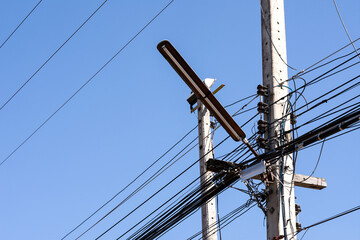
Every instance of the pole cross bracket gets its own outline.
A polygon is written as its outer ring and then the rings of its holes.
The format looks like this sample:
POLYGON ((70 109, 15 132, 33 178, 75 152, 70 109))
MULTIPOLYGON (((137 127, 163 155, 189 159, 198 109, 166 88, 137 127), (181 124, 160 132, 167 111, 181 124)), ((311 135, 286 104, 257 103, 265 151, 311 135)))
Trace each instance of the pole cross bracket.
POLYGON ((272 239, 275 240, 279 240, 284 238, 284 235, 278 235, 280 236, 276 236, 272 239))

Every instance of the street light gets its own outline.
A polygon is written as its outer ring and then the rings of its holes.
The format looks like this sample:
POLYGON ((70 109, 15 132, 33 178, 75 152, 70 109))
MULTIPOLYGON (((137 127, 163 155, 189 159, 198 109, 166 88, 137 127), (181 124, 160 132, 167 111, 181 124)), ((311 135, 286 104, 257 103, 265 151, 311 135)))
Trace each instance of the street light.
POLYGON ((157 48, 159 51, 179 75, 190 88, 196 95, 199 100, 205 105, 214 116, 217 120, 228 133, 235 141, 246 140, 246 136, 242 129, 238 125, 225 109, 214 96, 206 85, 201 80, 172 45, 169 41, 165 40, 160 42, 157 46, 157 48))

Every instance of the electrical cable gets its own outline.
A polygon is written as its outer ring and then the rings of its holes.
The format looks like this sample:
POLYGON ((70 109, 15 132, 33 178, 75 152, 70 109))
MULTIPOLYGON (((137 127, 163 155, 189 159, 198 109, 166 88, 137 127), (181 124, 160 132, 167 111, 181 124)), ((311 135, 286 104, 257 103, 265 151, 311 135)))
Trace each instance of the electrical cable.
MULTIPOLYGON (((98 221, 90 228, 86 231, 86 232, 92 228, 120 206, 127 201, 133 196, 157 177, 172 165, 183 157, 191 150, 198 145, 199 144, 197 144, 192 147, 184 154, 169 166, 165 167, 169 164, 197 139, 197 137, 196 137, 179 152, 168 162, 163 166, 149 178, 135 190, 119 204, 114 208, 111 211, 98 221)), ((167 151, 158 159, 153 163, 139 175, 130 183, 123 189, 116 194, 112 198, 99 208, 81 223, 71 231, 62 238, 63 239, 73 232, 88 220, 110 202, 117 196, 127 188, 134 182, 142 175, 147 171, 156 163, 162 158, 177 145, 187 136, 198 127, 196 126, 191 130, 174 145, 167 151)), ((218 127, 213 131, 214 133, 218 128, 218 127)), ((205 136, 205 138, 207 137, 209 136, 205 136)), ((85 232, 81 235, 85 234, 85 232)), ((248 96, 246 99, 249 98, 248 96)))
MULTIPOLYGON (((297 118, 298 117, 307 112, 312 110, 317 107, 336 97, 360 85, 360 81, 359 81, 344 90, 317 104, 312 107, 311 107, 299 114, 297 114, 297 118)), ((298 111, 308 105, 311 104, 327 95, 337 90, 346 85, 359 78, 360 76, 359 74, 358 76, 357 76, 338 86, 329 91, 322 95, 307 103, 307 104, 300 107, 295 110, 294 111, 294 112, 298 111)), ((273 121, 274 122, 269 123, 269 125, 275 124, 279 122, 279 120, 285 119, 289 114, 285 114, 284 116, 280 118, 273 121)))
POLYGON ((236 112, 232 115, 235 116, 240 115, 238 113, 246 107, 258 97, 257 93, 254 97, 255 98, 253 98, 246 104, 236 112))
MULTIPOLYGON (((95 223, 92 225, 76 238, 77 240, 107 217, 118 208, 130 199, 142 189, 159 176, 166 170, 175 163, 183 157, 198 145, 199 144, 197 144, 192 147, 175 161, 171 163, 171 164, 167 166, 167 164, 165 165, 159 170, 154 174, 139 187, 135 190, 123 200, 113 208, 95 223)), ((140 205, 133 211, 129 214, 124 217, 121 221, 128 217, 131 214, 140 207, 164 189, 171 183, 179 177, 193 166, 196 162, 179 175, 154 194, 144 202, 140 205)), ((190 145, 194 142, 193 141, 197 139, 196 137, 195 139, 186 146, 180 153, 190 145)), ((176 155, 171 161, 177 156, 178 155, 176 155)))
POLYGON ((17 89, 8 100, 0 107, 0 111, 20 92, 33 78, 54 56, 61 50, 63 46, 65 46, 76 33, 93 17, 103 6, 108 0, 105 0, 86 20, 67 38, 60 46, 56 51, 52 53, 52 54, 29 78, 25 81, 21 87, 17 89))
POLYGON ((312 177, 316 170, 318 166, 319 162, 320 161, 323 149, 326 138, 325 138, 322 143, 320 151, 318 158, 318 159, 314 168, 310 175, 306 178, 299 183, 304 182, 307 180, 312 177))
POLYGON ((43 1, 41 0, 40 0, 32 9, 23 19, 17 26, 13 31, 4 41, 0 46, 0 50, 5 44, 15 33, 26 20, 34 11, 40 4, 43 1))
MULTIPOLYGON (((205 203, 214 196, 219 193, 225 190, 228 185, 238 180, 237 174, 232 174, 225 177, 221 183, 212 187, 204 193, 200 188, 198 192, 200 195, 186 204, 181 204, 182 206, 176 209, 170 211, 161 218, 151 224, 149 228, 144 232, 131 239, 154 239, 163 233, 170 229, 176 225, 182 220, 188 216, 194 213, 196 209, 198 209, 201 205, 205 203)), ((203 186, 206 188, 207 186, 203 186)))
MULTIPOLYGON (((256 205, 255 200, 251 199, 249 199, 246 203, 242 205, 231 211, 225 215, 214 224, 223 224, 224 224, 222 228, 221 226, 221 229, 225 228, 227 225, 245 213, 249 210, 254 206, 256 205)), ((188 238, 187 239, 187 240, 191 240, 194 239, 202 234, 203 230, 201 230, 199 231, 188 238)), ((214 231, 216 231, 215 225, 213 224, 209 226, 210 232, 209 230, 209 235, 213 234, 214 231)), ((207 235, 204 236, 206 237, 202 239, 206 239, 207 235)))
MULTIPOLYGON (((150 237, 158 236, 158 234, 160 234, 167 229, 169 229, 165 226, 164 228, 163 225, 163 220, 161 220, 158 224, 162 223, 161 227, 160 225, 151 232, 150 233, 146 233, 146 235, 140 235, 144 237, 142 238, 135 238, 138 239, 146 239, 150 237), (160 226, 163 230, 159 230, 160 226), (158 230, 155 230, 156 229, 158 230)), ((183 208, 179 210, 177 214, 181 214, 181 216, 186 216, 187 213, 191 213, 189 212, 185 212, 183 213, 181 212, 185 209, 183 208)), ((175 222, 179 222, 177 221, 172 223, 167 221, 164 223, 168 222, 168 224, 172 224, 167 226, 174 226, 172 225, 177 223, 175 222)), ((176 219, 177 219, 176 215, 173 216, 176 218, 170 218, 169 221, 173 221, 176 219), (173 219, 175 219, 174 220, 170 220, 173 219)), ((352 116, 346 116, 347 118, 344 117, 344 119, 347 119, 351 117, 352 116)), ((193 209, 192 205, 189 205, 190 208, 193 209)), ((330 125, 326 128, 330 128, 332 126, 330 125)), ((341 127, 345 127, 344 128, 348 125, 345 125, 341 127)), ((310 138, 311 138, 311 136, 307 136, 310 138)), ((281 154, 283 154, 284 153, 280 153, 281 154)), ((334 124, 336 123, 335 121, 334 124)), ((278 154, 279 154, 279 152, 277 153, 278 154)), ((209 194, 211 193, 206 193, 209 194)), ((315 132, 314 134, 316 134, 315 132)), ((190 211, 190 209, 188 210, 190 211)), ((301 140, 301 137, 300 138, 301 140)))
MULTIPOLYGON (((295 79, 293 78, 301 78, 299 77, 307 74, 316 70, 332 63, 343 58, 347 57, 356 52, 357 51, 351 51, 351 52, 340 56, 329 61, 316 67, 312 67, 311 69, 298 75, 292 77, 292 78, 286 81, 293 80, 295 79)), ((327 58, 333 55, 334 54, 332 54, 327 57, 327 58)), ((359 37, 356 41, 360 40, 360 38, 359 37)), ((351 45, 351 43, 347 45, 347 46, 351 45)), ((356 49, 359 50, 360 48, 356 49)), ((341 50, 345 48, 340 49, 341 50)), ((319 63, 321 62, 320 60, 319 63)), ((336 51, 335 53, 337 53, 336 51)))
POLYGON ((351 127, 354 123, 358 123, 359 121, 360 110, 358 110, 340 117, 321 127, 314 128, 314 129, 293 140, 290 142, 278 147, 272 151, 267 152, 261 155, 257 158, 252 158, 245 161, 241 161, 242 165, 254 163, 260 159, 262 159, 269 162, 273 162, 277 161, 276 157, 285 155, 292 152, 296 149, 301 149, 314 143, 322 139, 327 138, 327 140, 332 139, 330 136, 337 133, 343 129, 351 127))
MULTIPOLYGON (((314 83, 318 83, 318 82, 327 78, 326 75, 330 73, 341 66, 349 62, 358 56, 356 55, 346 60, 332 68, 324 73, 321 74, 310 81, 304 85, 303 85, 296 89, 298 90, 302 89, 308 86, 313 84, 314 83), (320 81, 317 81, 318 80, 320 81)), ((282 97, 275 101, 271 104, 268 106, 270 107, 279 102, 283 100, 292 94, 290 93, 282 97)), ((290 81, 293 78, 289 78, 290 81)))
POLYGON ((257 96, 257 94, 253 94, 249 96, 236 101, 230 104, 224 106, 224 108, 227 108, 243 101, 255 96, 257 96))
MULTIPOLYGON (((173 0, 172 0, 159 12, 139 31, 117 52, 96 72, 74 93, 52 114, 36 129, 19 145, 6 157, 3 160, 0 164, 0 167, 16 152, 38 131, 58 112, 76 95, 89 83, 111 62, 132 42, 136 39, 138 35, 139 35, 168 7, 171 6, 169 5, 175 1, 173 0)), ((103 3, 104 4, 107 0, 103 3)))
POLYGON ((163 154, 151 164, 137 176, 128 184, 123 188, 119 191, 105 203, 91 214, 84 220, 74 228, 70 231, 63 237, 62 236, 61 240, 65 239, 65 238, 76 230, 86 222, 98 212, 102 209, 112 201, 120 194, 124 191, 140 178, 143 175, 152 167, 163 158, 174 148, 180 143, 191 133, 198 127, 196 126, 187 133, 178 141, 163 154))
POLYGON ((334 5, 340 20, 345 31, 348 38, 349 38, 350 42, 351 43, 359 58, 360 58, 359 52, 357 50, 354 44, 346 27, 341 15, 336 2, 337 1, 333 0, 334 5))
MULTIPOLYGON (((194 180, 180 191, 172 197, 168 199, 165 203, 161 204, 159 207, 154 210, 140 221, 133 226, 121 235, 119 238, 123 237, 125 235, 144 221, 153 214, 172 200, 189 187, 194 183, 198 181, 201 177, 201 176, 194 180)), ((150 221, 154 221, 156 218, 162 216, 160 215, 166 213, 164 212, 170 209, 170 207, 176 207, 176 204, 180 204, 178 203, 187 195, 191 194, 191 191, 195 191, 193 190, 197 189, 193 187, 192 189, 188 190, 188 192, 184 194, 177 199, 167 207, 150 220, 150 221)), ((130 237, 144 230, 147 226, 147 224, 146 224, 135 232, 130 237)))
MULTIPOLYGON (((304 75, 320 67, 317 67, 314 69, 314 67, 332 56, 345 49, 346 48, 359 40, 360 40, 360 37, 359 37, 351 43, 347 44, 339 49, 335 51, 318 61, 311 65, 305 69, 304 69, 298 73, 294 75, 290 78, 284 81, 289 81, 293 79, 296 79, 300 74, 300 76, 304 75)), ((334 60, 331 61, 327 63, 326 64, 330 63, 334 60)), ((335 60, 337 60, 336 58, 335 60)))
MULTIPOLYGON (((87 230, 86 231, 86 232, 96 225, 98 223, 107 216, 109 215, 109 213, 114 212, 112 211, 116 209, 114 209, 111 211, 107 214, 95 224, 87 230)), ((223 141, 211 150, 210 152, 221 144, 224 140, 223 141)), ((124 218, 119 221, 119 222, 112 226, 113 227, 123 220, 124 220, 124 218)), ((196 162, 200 160, 200 159, 198 160, 188 168, 188 169, 193 166, 196 162)), ((248 122, 243 125, 243 126, 247 124, 248 122)), ((98 238, 102 236, 101 234, 98 238)), ((245 108, 247 105, 246 103, 245 108)), ((82 236, 85 232, 81 235, 82 236)), ((181 172, 180 176, 182 174, 181 172)), ((214 130, 215 131, 217 128, 214 130)), ((156 192, 155 195, 157 194, 156 192)), ((126 215, 125 218, 127 217, 126 215)), ((112 228, 108 229, 109 230, 112 228)), ((186 169, 185 171, 187 171, 186 169)), ((151 196, 150 198, 152 198, 151 196)))
POLYGON ((302 240, 308 231, 310 229, 307 229, 304 233, 300 239, 301 240, 302 240))
MULTIPOLYGON (((200 158, 193 163, 184 170, 161 188, 148 198, 142 203, 135 208, 129 213, 126 216, 122 218, 105 231, 96 238, 97 239, 101 238, 101 237, 117 225, 142 206, 156 195, 164 189, 181 176, 187 171, 195 165, 201 158, 200 158)), ((230 136, 228 136, 225 138, 210 151, 209 150, 209 154, 211 151, 219 146, 226 141, 226 140, 230 138, 230 136)), ((206 156, 208 154, 207 152, 206 156)))
POLYGON ((222 240, 221 227, 220 215, 219 206, 219 198, 217 194, 216 196, 216 208, 218 221, 216 222, 218 222, 217 227, 219 234, 219 240, 222 240))
POLYGON ((297 232, 297 234, 304 230, 307 230, 311 228, 322 224, 335 219, 346 215, 356 211, 359 210, 360 210, 360 205, 359 205, 355 207, 350 209, 337 214, 333 216, 320 221, 308 226, 301 228, 301 230, 297 232))

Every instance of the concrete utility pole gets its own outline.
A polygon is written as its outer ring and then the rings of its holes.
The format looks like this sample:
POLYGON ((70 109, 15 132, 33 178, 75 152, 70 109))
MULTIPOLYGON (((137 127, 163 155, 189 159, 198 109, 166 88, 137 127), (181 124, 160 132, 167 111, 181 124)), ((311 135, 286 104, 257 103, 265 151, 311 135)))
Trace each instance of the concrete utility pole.
MULTIPOLYGON (((276 122, 270 126, 265 138, 269 139, 270 150, 287 141, 290 141, 291 136, 281 136, 281 130, 285 131, 290 129, 289 118, 285 122, 278 120, 285 114, 287 106, 287 99, 279 100, 284 96, 288 94, 288 83, 283 81, 288 79, 285 29, 284 0, 261 0, 262 30, 262 51, 263 73, 263 85, 269 88, 269 96, 263 99, 269 106, 269 113, 265 114, 265 120, 269 123, 276 122)), ((267 199, 267 240, 283 239, 288 240, 296 240, 296 222, 294 192, 293 175, 293 159, 288 155, 283 157, 277 162, 270 166, 273 177, 273 181, 269 183, 268 189, 270 193, 267 199)))
MULTIPOLYGON (((213 154, 212 150, 213 148, 213 144, 211 136, 210 116, 210 112, 204 105, 200 100, 197 101, 198 107, 198 120, 199 142, 200 170, 201 179, 200 179, 202 186, 207 180, 212 179, 213 173, 206 170, 206 162, 211 158, 213 158, 213 154)), ((213 198, 206 203, 201 206, 202 228, 202 235, 204 240, 217 240, 217 232, 216 215, 216 211, 215 198, 213 198)), ((203 190, 205 193, 210 186, 203 190)))

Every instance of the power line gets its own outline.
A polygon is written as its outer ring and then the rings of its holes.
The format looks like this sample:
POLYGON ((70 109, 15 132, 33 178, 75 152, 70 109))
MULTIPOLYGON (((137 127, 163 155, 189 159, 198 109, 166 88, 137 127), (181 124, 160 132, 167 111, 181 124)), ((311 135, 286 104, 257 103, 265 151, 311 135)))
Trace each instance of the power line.
MULTIPOLYGON (((134 40, 164 11, 167 7, 169 7, 174 0, 172 0, 159 12, 139 31, 117 52, 96 72, 74 93, 52 114, 36 129, 17 147, 0 163, 0 167, 19 149, 38 131, 58 112, 76 95, 89 83, 113 60, 134 40)), ((96 11, 100 9, 101 6, 103 6, 107 0, 103 2, 103 3, 96 11)))
POLYGON ((61 50, 63 46, 65 46, 76 33, 93 17, 103 6, 108 0, 105 0, 86 20, 68 37, 52 55, 35 71, 23 84, 5 103, 0 107, 0 111, 20 92, 33 78, 54 56, 61 50))
MULTIPOLYGON (((314 70, 309 70, 315 67, 317 65, 329 58, 341 51, 343 50, 354 43, 360 40, 360 37, 349 43, 335 51, 323 58, 306 68, 301 71, 298 73, 294 75, 290 78, 284 81, 289 81, 293 79, 295 79, 299 76, 301 76, 310 72, 314 70)), ((315 68, 316 69, 319 67, 315 68)), ((324 63, 323 65, 325 65, 324 63)))
MULTIPOLYGON (((185 204, 185 202, 180 205, 174 209, 170 210, 162 217, 157 220, 152 221, 149 226, 143 229, 142 233, 136 232, 136 238, 133 234, 134 239, 152 239, 161 235, 176 225, 185 218, 195 211, 196 207, 200 206, 202 202, 203 202, 214 194, 222 191, 226 188, 225 186, 230 184, 238 180, 238 174, 235 179, 233 176, 228 176, 229 178, 224 182, 219 185, 219 190, 215 187, 201 195, 201 199, 191 197, 187 198, 189 202, 185 204)), ((284 150, 284 147, 290 146, 296 144, 300 142, 308 142, 304 146, 319 138, 318 132, 320 132, 320 137, 321 137, 330 133, 332 134, 333 130, 328 133, 322 134, 321 132, 324 130, 320 129, 320 131, 310 131, 309 134, 306 134, 293 141, 294 143, 279 147, 276 152, 268 154, 264 154, 260 157, 266 160, 270 160, 287 153, 288 151, 292 151, 291 147, 284 150)), ((348 115, 337 121, 333 122, 324 128, 325 131, 330 129, 339 122, 346 122, 346 124, 342 124, 339 128, 347 128, 351 122, 358 121, 359 111, 354 114, 348 115)), ((194 194, 202 189, 197 189, 193 194, 194 194)), ((103 234, 98 237, 99 239, 103 234)), ((215 176, 214 179, 218 179, 215 176)), ((111 228, 115 226, 113 225, 111 228)))
POLYGON ((5 44, 13 35, 20 27, 26 20, 34 11, 40 4, 43 1, 41 0, 32 8, 32 9, 26 16, 17 26, 13 31, 5 40, 0 46, 1 49, 5 44))
MULTIPOLYGON (((166 184, 156 192, 139 205, 128 214, 124 217, 122 218, 105 231, 96 238, 97 239, 101 238, 101 237, 113 228, 138 209, 151 199, 160 192, 177 179, 191 168, 198 162, 201 158, 197 160, 189 166, 179 174, 172 179, 171 181, 166 184)), ((227 136, 229 137, 224 138, 221 142, 211 149, 208 153, 212 152, 212 151, 226 141, 231 136, 227 136)))
POLYGON ((319 162, 321 158, 322 153, 324 145, 326 139, 324 139, 322 143, 320 151, 317 162, 312 172, 308 177, 301 181, 301 182, 305 182, 307 180, 311 177, 312 177, 316 170, 318 166, 319 162))
POLYGON ((352 40, 348 31, 342 18, 336 2, 337 1, 333 0, 334 5, 336 9, 338 15, 344 29, 346 33, 348 38, 349 38, 350 42, 352 45, 354 49, 359 57, 360 58, 359 52, 357 50, 352 40))
MULTIPOLYGON (((97 222, 92 225, 77 237, 76 239, 78 239, 102 221, 112 213, 118 208, 130 199, 147 185, 158 177, 171 166, 183 157, 193 149, 197 146, 197 144, 192 147, 175 161, 170 164, 168 167, 167 164, 171 162, 177 155, 169 162, 161 168, 154 174, 135 190, 123 200, 97 221, 97 222)), ((119 223, 123 220, 129 216, 144 204, 164 189, 174 181, 188 170, 195 165, 196 161, 194 164, 189 167, 184 171, 177 176, 159 190, 136 208, 122 219, 119 223)), ((193 141, 197 139, 196 137, 195 139, 186 146, 180 153, 190 145, 193 141)))
MULTIPOLYGON (((316 70, 332 63, 336 61, 349 56, 354 53, 355 53, 356 50, 346 54, 340 56, 331 60, 327 61, 327 62, 320 65, 316 67, 313 67, 316 65, 317 65, 329 57, 339 52, 339 51, 344 49, 345 47, 342 48, 331 54, 322 60, 321 60, 315 64, 312 65, 312 67, 306 68, 309 69, 304 72, 297 73, 300 75, 296 75, 294 76, 289 80, 293 80, 296 78, 300 78, 300 77, 316 70)), ((354 42, 359 40, 360 38, 359 38, 354 41, 354 42)), ((347 45, 347 46, 351 45, 351 43, 347 45)))
MULTIPOLYGON (((125 219, 131 214, 148 201, 164 189, 171 183, 195 165, 201 158, 200 158, 192 164, 186 169, 168 183, 154 194, 151 196, 132 211, 127 215, 121 219, 107 230, 97 237, 99 238, 101 237, 118 224, 125 219)), ((94 227, 108 216, 113 212, 121 205, 136 193, 142 189, 143 187, 149 183, 148 180, 146 182, 131 194, 123 201, 110 211, 106 214, 99 220, 80 235, 77 239, 84 235, 87 232, 94 227)), ((230 137, 227 137, 207 153, 213 152, 212 151, 220 145, 230 137)), ((197 144, 194 146, 184 154, 178 159, 175 161, 177 161, 192 149, 196 146, 199 144, 197 144)), ((156 209, 154 212, 149 215, 144 219, 140 222, 137 225, 147 218, 156 211, 156 209)), ((242 127, 246 125, 249 121, 247 121, 242 127)), ((125 233, 121 236, 121 237, 125 234, 132 229, 132 228, 125 233)), ((153 175, 155 175, 163 168, 163 166, 158 172, 153 175)), ((220 127, 218 127, 213 131, 215 131, 220 127)), ((162 206, 164 205, 163 203, 157 210, 162 206)), ((168 166, 164 171, 169 168, 168 166)), ((249 104, 245 104, 245 108, 247 105, 249 104)), ((197 139, 196 137, 193 141, 197 139)), ((155 179, 154 177, 151 181, 155 179)), ((185 148, 187 148, 188 144, 185 148)), ((174 164, 174 162, 170 165, 174 164)), ((173 198, 169 199, 170 200, 173 198)))
MULTIPOLYGON (((246 203, 231 211, 225 215, 221 218, 218 219, 218 221, 208 227, 211 229, 211 230, 208 235, 211 235, 213 231, 215 231, 218 224, 220 227, 220 223, 223 224, 221 228, 219 229, 223 229, 232 222, 236 219, 241 216, 253 207, 256 206, 255 200, 253 199, 249 199, 246 203)), ((202 231, 199 231, 187 239, 187 240, 191 240, 196 238, 197 237, 202 233, 204 229, 200 230, 202 231)))
MULTIPOLYGON (((337 97, 346 92, 358 86, 359 86, 360 82, 356 82, 356 83, 336 94, 321 102, 320 102, 298 114, 297 113, 297 117, 301 116, 303 114, 316 108, 330 100, 337 97)), ((303 108, 307 106, 308 108, 309 104, 311 104, 317 101, 327 95, 339 89, 352 82, 360 77, 360 75, 357 76, 338 86, 320 96, 316 98, 309 102, 293 111, 292 113, 296 112, 303 108)), ((274 120, 273 122, 269 123, 270 125, 273 124, 278 123, 279 120, 284 119, 289 116, 290 113, 286 113, 284 116, 279 119, 274 120)), ((313 83, 313 80, 309 82, 308 85, 313 83)), ((293 93, 289 93, 289 97, 291 94, 293 93)), ((298 89, 305 87, 303 86, 298 89)), ((314 79, 318 79, 320 78, 316 78, 314 79)))
POLYGON ((346 215, 356 211, 359 210, 360 210, 360 205, 359 205, 355 207, 350 209, 337 214, 333 216, 320 221, 313 224, 300 229, 297 234, 304 230, 307 230, 311 228, 322 224, 335 219, 346 215))
POLYGON ((253 94, 249 96, 236 101, 230 104, 224 106, 224 108, 227 108, 243 101, 255 96, 257 96, 257 94, 253 94))
MULTIPOLYGON (((163 158, 174 148, 180 143, 191 133, 198 127, 196 126, 187 133, 178 141, 163 154, 150 165, 143 171, 137 176, 128 184, 123 188, 119 191, 111 198, 105 203, 91 214, 84 220, 69 232, 60 240, 66 239, 65 238, 76 230, 86 222, 98 212, 102 209, 112 201, 121 193, 127 189, 129 187, 143 175, 158 162, 163 158)), ((182 152, 184 149, 181 151, 182 152)))
MULTIPOLYGON (((127 185, 121 190, 118 192, 116 194, 100 207, 74 228, 64 236, 61 240, 65 239, 65 238, 76 230, 102 209, 108 204, 112 201, 121 193, 125 190, 144 174, 159 161, 175 147, 181 142, 192 132, 198 127, 196 126, 187 133, 177 142, 169 149, 142 172, 136 177, 127 185)), ((124 200, 114 208, 111 212, 117 208, 133 196, 152 181, 157 177, 167 169, 168 169, 167 165, 173 162, 170 166, 172 165, 183 157, 191 150, 199 144, 197 144, 192 147, 184 154, 180 157, 174 162, 172 161, 180 154, 191 144, 198 138, 196 137, 179 152, 168 162, 157 171, 149 178, 135 190, 124 200), (165 169, 164 168, 166 169, 162 172, 161 170, 165 169), (160 170, 161 172, 159 175, 160 170)), ((241 100, 239 100, 229 105, 233 105, 239 102, 247 99, 255 95, 251 95, 251 96, 245 98, 241 100)))

